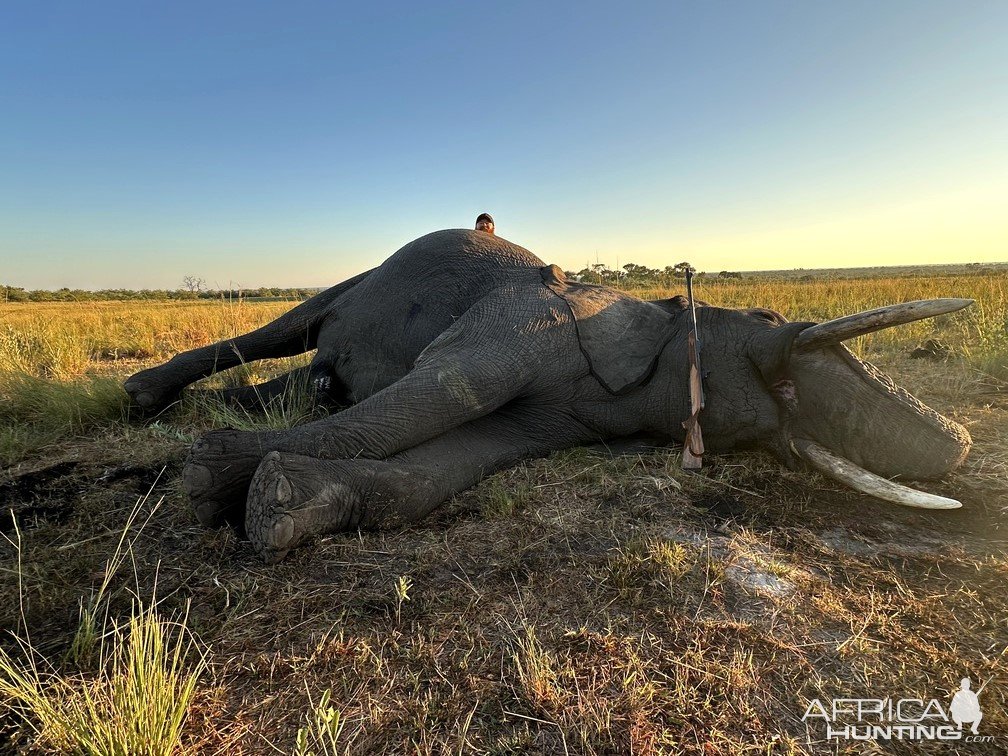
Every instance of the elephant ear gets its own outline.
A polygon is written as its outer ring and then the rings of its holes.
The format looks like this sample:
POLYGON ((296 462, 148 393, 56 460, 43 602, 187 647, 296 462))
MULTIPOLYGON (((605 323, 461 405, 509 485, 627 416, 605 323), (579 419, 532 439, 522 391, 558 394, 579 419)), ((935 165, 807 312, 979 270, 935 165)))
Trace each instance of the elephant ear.
POLYGON ((666 309, 606 287, 568 282, 559 266, 551 265, 541 269, 543 283, 566 302, 574 317, 581 349, 589 361, 592 372, 607 390, 615 394, 623 393, 641 384, 650 377, 662 349, 672 337, 674 315, 666 309))

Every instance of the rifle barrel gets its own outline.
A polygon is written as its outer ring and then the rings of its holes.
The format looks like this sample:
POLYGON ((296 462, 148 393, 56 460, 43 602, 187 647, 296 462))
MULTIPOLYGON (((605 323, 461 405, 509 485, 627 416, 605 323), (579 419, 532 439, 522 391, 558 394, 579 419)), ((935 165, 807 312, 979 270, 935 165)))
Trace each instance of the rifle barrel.
POLYGON ((698 326, 697 314, 692 284, 693 274, 693 270, 692 266, 686 266, 686 283, 688 299, 691 312, 692 329, 694 334, 694 348, 696 368, 700 378, 699 384, 700 402, 701 410, 705 405, 705 398, 703 389, 702 378, 703 374, 701 366, 701 343, 698 326))

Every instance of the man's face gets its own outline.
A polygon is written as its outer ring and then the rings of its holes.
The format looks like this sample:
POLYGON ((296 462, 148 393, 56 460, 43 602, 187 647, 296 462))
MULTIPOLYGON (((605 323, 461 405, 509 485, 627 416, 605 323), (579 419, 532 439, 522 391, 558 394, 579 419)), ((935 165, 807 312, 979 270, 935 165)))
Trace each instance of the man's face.
POLYGON ((494 224, 491 220, 481 219, 476 222, 476 230, 485 232, 490 234, 494 234, 494 224))

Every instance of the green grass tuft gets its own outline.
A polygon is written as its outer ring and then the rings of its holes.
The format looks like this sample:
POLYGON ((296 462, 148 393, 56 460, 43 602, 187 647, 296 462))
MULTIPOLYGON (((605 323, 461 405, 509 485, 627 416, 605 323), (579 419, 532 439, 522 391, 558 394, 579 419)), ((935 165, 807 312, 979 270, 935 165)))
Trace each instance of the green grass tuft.
POLYGON ((26 424, 65 432, 78 433, 106 424, 125 421, 128 417, 128 398, 118 379, 108 377, 92 376, 68 382, 50 380, 19 372, 0 374, 0 422, 14 424, 26 424))
POLYGON ((228 427, 243 430, 276 429, 289 428, 320 417, 325 414, 316 401, 314 389, 306 377, 292 383, 283 394, 268 401, 261 397, 256 408, 248 409, 230 404, 213 391, 194 391, 186 395, 183 401, 183 412, 191 414, 193 418, 208 421, 215 427, 228 427))
POLYGON ((340 712, 330 705, 331 689, 325 689, 317 703, 312 701, 309 694, 310 712, 305 715, 307 724, 298 729, 293 753, 297 756, 334 756, 348 752, 348 746, 340 746, 339 742, 345 726, 345 721, 340 712))
POLYGON ((529 481, 515 481, 498 474, 482 482, 476 491, 481 515, 487 518, 503 518, 510 517, 524 509, 535 496, 535 489, 529 481))
POLYGON ((0 690, 9 708, 21 715, 43 743, 60 752, 76 752, 97 756, 166 756, 175 751, 203 664, 202 659, 191 670, 189 662, 193 645, 186 628, 186 614, 174 620, 160 616, 153 601, 148 607, 137 603, 126 626, 113 626, 101 639, 102 663, 96 675, 65 675, 54 669, 38 650, 22 639, 20 660, 0 648, 0 690))
POLYGON ((107 377, 91 376, 70 381, 51 380, 22 372, 1 372, 0 377, 0 465, 13 465, 33 452, 69 436, 82 434, 97 428, 127 421, 129 417, 128 397, 117 379, 107 377))
MULTIPOLYGON (((138 500, 125 524, 112 557, 107 562, 103 583, 81 614, 81 622, 69 655, 77 664, 97 654, 96 670, 71 672, 60 669, 32 644, 22 606, 22 632, 13 633, 16 653, 0 648, 0 705, 19 716, 41 744, 57 752, 83 753, 87 756, 169 756, 179 745, 182 729, 200 677, 206 666, 205 655, 192 662, 196 642, 187 627, 188 606, 176 617, 161 616, 155 595, 147 603, 134 599, 128 621, 119 623, 109 617, 110 583, 131 554, 137 538, 162 501, 157 501, 131 539, 127 537, 145 507, 147 496, 138 500)), ((16 540, 10 540, 17 553, 19 585, 22 577, 21 532, 15 521, 16 540)))

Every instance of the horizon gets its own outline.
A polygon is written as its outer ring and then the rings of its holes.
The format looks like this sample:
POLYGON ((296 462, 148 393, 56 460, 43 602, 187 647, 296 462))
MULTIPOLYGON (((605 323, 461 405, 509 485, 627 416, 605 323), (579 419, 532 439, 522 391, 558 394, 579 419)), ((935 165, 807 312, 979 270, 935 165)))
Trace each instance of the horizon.
POLYGON ((375 265, 405 243, 435 228, 470 226, 479 212, 491 212, 500 235, 571 271, 597 260, 659 267, 688 258, 700 269, 744 272, 997 263, 1008 259, 1008 61, 1002 53, 1008 6, 997 3, 790 4, 666 6, 616 10, 601 2, 543 8, 530 2, 504 8, 446 5, 337 9, 321 4, 244 3, 239 10, 183 2, 159 9, 111 1, 93 6, 4 7, 0 131, 0 283, 27 289, 177 289, 188 274, 228 287, 324 288, 375 265))
MULTIPOLYGON (((801 267, 777 269, 758 269, 729 271, 745 275, 804 272, 813 274, 840 271, 876 270, 881 271, 904 269, 946 268, 961 267, 988 266, 1008 269, 1008 260, 1002 261, 983 261, 943 262, 920 264, 860 266, 807 268, 801 267)), ((292 284, 286 285, 263 283, 231 287, 214 285, 199 289, 198 293, 220 293, 234 291, 268 289, 322 291, 339 282, 322 286, 292 284)), ((141 292, 146 291, 166 291, 177 292, 186 290, 186 286, 164 287, 157 288, 109 287, 100 289, 64 286, 52 288, 34 289, 12 285, 0 279, 0 288, 9 288, 36 291, 57 292, 64 289, 97 293, 120 290, 141 292)), ((720 271, 708 270, 698 270, 697 276, 717 276, 720 271)), ((584 268, 577 271, 569 268, 564 272, 583 272, 584 268)), ((611 271, 615 270, 604 261, 600 261, 611 271)), ((627 261, 623 265, 635 262, 627 261)))

